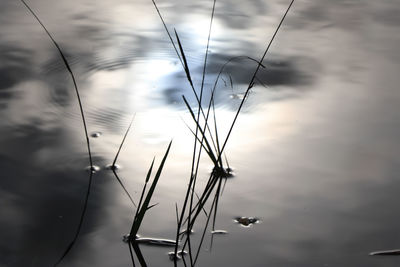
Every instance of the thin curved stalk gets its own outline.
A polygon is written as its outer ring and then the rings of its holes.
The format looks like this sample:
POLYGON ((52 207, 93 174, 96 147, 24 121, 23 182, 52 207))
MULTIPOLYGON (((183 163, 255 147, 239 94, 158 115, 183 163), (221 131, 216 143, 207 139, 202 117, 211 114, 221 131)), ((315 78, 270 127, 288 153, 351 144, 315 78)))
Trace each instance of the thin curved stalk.
POLYGON ((34 17, 44 30, 56 48, 73 82, 74 87, 78 102, 81 116, 86 140, 88 155, 90 167, 90 171, 88 185, 84 203, 77 230, 72 240, 62 255, 53 266, 56 266, 65 258, 72 248, 77 240, 81 230, 83 222, 86 212, 88 204, 89 197, 91 189, 93 173, 93 164, 90 146, 88 131, 82 103, 75 76, 62 50, 51 34, 36 14, 24 0, 20 0, 25 6, 28 10, 34 17))

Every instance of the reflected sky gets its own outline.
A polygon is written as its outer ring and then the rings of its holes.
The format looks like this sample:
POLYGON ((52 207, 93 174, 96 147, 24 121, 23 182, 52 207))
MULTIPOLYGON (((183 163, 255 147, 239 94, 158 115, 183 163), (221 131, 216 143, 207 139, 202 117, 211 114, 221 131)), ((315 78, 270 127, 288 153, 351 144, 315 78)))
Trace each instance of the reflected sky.
MULTIPOLYGON (((230 234, 215 238, 211 253, 208 235, 199 264, 207 266, 398 266, 398 259, 368 257, 370 251, 399 248, 400 236, 396 231, 400 218, 397 212, 399 184, 400 134, 399 51, 399 4, 395 0, 373 1, 296 1, 271 49, 227 146, 227 157, 237 176, 228 181, 220 205, 217 226, 230 234), (258 216, 263 222, 243 229, 232 220, 239 216, 258 216)), ((143 235, 161 238, 173 238, 175 233, 175 203, 181 204, 189 171, 193 138, 183 122, 192 122, 181 99, 184 94, 193 106, 196 101, 179 62, 151 2, 143 0, 94 1, 90 0, 53 1, 37 0, 29 2, 62 47, 76 75, 90 132, 100 131, 103 135, 91 140, 95 163, 102 168, 95 176, 87 215, 79 242, 66 259, 65 266, 126 266, 129 262, 128 249, 120 239, 129 229, 133 210, 112 174, 103 168, 112 161, 132 115, 136 114, 132 130, 121 153, 119 174, 136 200, 148 167, 155 154, 159 161, 169 140, 174 139, 171 153, 154 197, 154 203, 161 203, 150 212, 141 230, 143 235)), ((2 172, 0 182, 0 266, 46 266, 54 263, 75 231, 84 197, 88 176, 84 169, 88 165, 81 119, 72 82, 57 52, 43 31, 19 1, 3 0, 0 4, 0 165, 2 172)), ((222 65, 232 57, 243 56, 259 59, 288 3, 284 1, 254 1, 224 0, 217 3, 205 84, 207 98, 222 65)), ((212 2, 200 1, 163 1, 158 3, 170 31, 176 28, 185 50, 196 88, 200 86, 208 24, 212 2)), ((256 66, 255 61, 240 59, 231 62, 222 74, 217 86, 216 101, 218 128, 221 138, 226 135, 238 104, 256 66)), ((167 249, 144 246, 143 251, 151 266, 168 266, 167 249)), ((204 182, 212 167, 205 157, 200 167, 200 182, 204 182)))

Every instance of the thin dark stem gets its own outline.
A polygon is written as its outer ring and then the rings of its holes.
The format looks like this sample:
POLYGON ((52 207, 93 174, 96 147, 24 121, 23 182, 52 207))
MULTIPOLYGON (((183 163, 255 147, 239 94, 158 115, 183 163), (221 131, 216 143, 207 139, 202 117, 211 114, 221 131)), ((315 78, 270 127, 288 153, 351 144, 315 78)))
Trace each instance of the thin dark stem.
POLYGON ((128 241, 128 243, 130 254, 133 267, 136 267, 135 264, 134 258, 132 250, 132 246, 130 241, 128 241))
POLYGON ((147 264, 141 251, 138 244, 134 241, 133 243, 132 241, 132 246, 138 259, 141 266, 143 267, 147 267, 147 264))
POLYGON ((127 129, 125 133, 121 143, 115 156, 114 160, 112 164, 112 167, 115 168, 115 165, 117 161, 119 155, 123 145, 124 145, 125 140, 129 132, 135 117, 135 116, 134 114, 127 129))
POLYGON ((199 247, 197 251, 193 267, 195 265, 198 259, 198 258, 202 244, 204 241, 205 233, 209 223, 210 217, 211 217, 213 208, 215 208, 214 215, 213 219, 214 217, 213 227, 214 229, 214 224, 215 224, 217 208, 218 202, 221 186, 221 178, 219 178, 219 183, 215 194, 214 199, 211 206, 209 215, 207 218, 206 224, 204 228, 200 242, 199 247))
POLYGON ((172 44, 177 56, 181 63, 184 68, 184 65, 181 56, 180 56, 175 44, 166 24, 164 20, 156 3, 155 0, 152 0, 152 2, 156 10, 161 21, 168 36, 170 40, 171 44, 172 44))
POLYGON ((62 255, 54 265, 55 266, 56 266, 65 258, 72 248, 77 240, 81 230, 86 212, 88 204, 91 186, 92 184, 92 178, 93 174, 91 171, 89 177, 89 182, 87 188, 84 204, 81 214, 79 222, 75 235, 70 243, 62 255))
POLYGON ((111 170, 112 170, 117 180, 127 195, 134 206, 136 207, 136 205, 133 199, 127 189, 118 175, 117 176, 116 169, 116 163, 121 150, 123 146, 127 136, 131 128, 135 116, 134 114, 127 129, 122 140, 114 159, 114 160, 111 166, 111 170))
MULTIPOLYGON (((209 47, 214 16, 215 12, 215 8, 216 0, 214 0, 211 15, 209 28, 206 48, 204 61, 203 65, 202 78, 200 92, 200 100, 198 104, 199 106, 197 116, 197 122, 201 121, 200 120, 200 112, 202 108, 201 104, 203 95, 205 78, 206 76, 206 71, 209 47)), ((194 176, 195 178, 192 188, 188 188, 188 190, 192 190, 190 201, 189 210, 191 210, 193 206, 194 190, 195 192, 197 177, 202 150, 202 146, 200 146, 198 154, 196 168, 194 176)), ((189 253, 191 265, 195 265, 194 264, 191 251, 190 237, 188 234, 189 248, 189 253)), ((207 121, 208 117, 206 117, 202 140, 199 144, 203 144, 203 140, 207 141, 205 134, 204 134, 207 127, 207 121)), ((191 213, 188 213, 188 219, 187 232, 191 231, 190 224, 191 226, 191 213)), ((202 130, 199 126, 196 130, 196 138, 198 133, 198 129, 202 130)), ((217 140, 216 139, 218 145, 218 138, 217 140)))
POLYGON ((90 167, 90 172, 88 184, 87 191, 85 198, 84 204, 77 229, 74 237, 62 255, 59 259, 53 266, 57 266, 67 255, 74 245, 80 233, 87 208, 91 188, 93 172, 93 164, 89 138, 86 121, 85 117, 82 103, 75 76, 62 50, 59 45, 55 40, 52 35, 36 14, 24 0, 20 0, 24 5, 34 17, 44 30, 56 48, 73 82, 74 87, 78 102, 81 116, 86 140, 88 155, 90 167))
POLYGON ((117 174, 115 169, 112 169, 114 175, 121 186, 130 200, 132 204, 136 207, 137 207, 136 204, 130 194, 120 178, 117 174))
POLYGON ((80 96, 76 80, 72 70, 62 50, 51 34, 39 18, 26 2, 24 0, 20 0, 26 7, 35 18, 44 30, 48 36, 51 40, 58 51, 62 59, 64 64, 72 79, 76 94, 79 106, 85 134, 90 165, 91 169, 93 166, 92 157, 91 153, 89 137, 85 118, 83 107, 80 96))
MULTIPOLYGON (((156 3, 155 0, 152 0, 152 2, 162 23, 167 34, 173 47, 175 52, 178 57, 185 72, 188 71, 188 68, 184 53, 182 47, 181 47, 179 38, 177 34, 176 35, 179 46, 180 44, 180 48, 182 55, 182 56, 179 54, 178 49, 175 44, 166 24, 156 3)), ((205 115, 203 110, 200 104, 201 100, 200 100, 198 95, 190 78, 189 81, 193 93, 194 93, 196 100, 200 107, 200 111, 205 119, 205 115)), ((211 135, 212 142, 214 143, 213 137, 211 135)), ((211 130, 209 129, 210 134, 211 134, 211 130)), ((208 47, 207 49, 206 53, 208 51, 208 47)))

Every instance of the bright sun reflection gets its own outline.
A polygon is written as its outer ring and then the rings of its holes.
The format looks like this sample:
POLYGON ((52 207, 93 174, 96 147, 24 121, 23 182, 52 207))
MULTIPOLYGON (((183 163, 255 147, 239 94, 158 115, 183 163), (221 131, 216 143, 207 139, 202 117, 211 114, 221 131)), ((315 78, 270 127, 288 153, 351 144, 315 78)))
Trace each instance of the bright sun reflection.
MULTIPOLYGON (((193 42, 198 45, 204 45, 206 44, 209 32, 210 23, 210 19, 208 17, 204 16, 195 16, 191 19, 191 23, 188 24, 184 26, 184 30, 186 33, 190 33, 193 42)), ((221 25, 217 19, 214 19, 213 22, 211 34, 211 40, 217 38, 223 33, 223 29, 221 25)))
POLYGON ((177 70, 177 66, 170 60, 153 59, 149 59, 142 65, 143 71, 146 75, 149 80, 157 80, 174 72, 177 70))

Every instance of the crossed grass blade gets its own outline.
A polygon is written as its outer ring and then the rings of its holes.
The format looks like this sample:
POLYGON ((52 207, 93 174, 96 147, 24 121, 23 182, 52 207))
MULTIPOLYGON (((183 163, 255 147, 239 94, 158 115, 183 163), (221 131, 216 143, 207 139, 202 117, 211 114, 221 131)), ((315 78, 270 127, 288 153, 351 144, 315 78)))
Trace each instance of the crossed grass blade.
POLYGON ((215 227, 216 215, 217 211, 220 194, 221 186, 221 179, 219 179, 218 187, 217 188, 212 204, 210 208, 209 216, 207 216, 207 220, 203 230, 202 236, 196 254, 193 266, 194 267, 197 262, 198 258, 200 253, 201 247, 204 241, 206 231, 208 227, 212 213, 214 214, 213 217, 212 228, 214 231, 215 227), (214 212, 212 212, 213 210, 214 208, 214 212))
MULTIPOLYGON (((207 148, 207 153, 210 158, 216 167, 218 165, 217 160, 214 153, 212 149, 204 132, 196 119, 193 111, 190 105, 186 99, 184 95, 182 97, 184 101, 184 102, 188 109, 192 117, 196 124, 197 129, 199 130, 202 135, 203 138, 206 146, 207 148)), ((196 137, 197 139, 197 134, 196 137)))
POLYGON ((134 242, 131 244, 137 257, 139 262, 142 267, 147 267, 147 264, 142 253, 138 244, 134 242))

